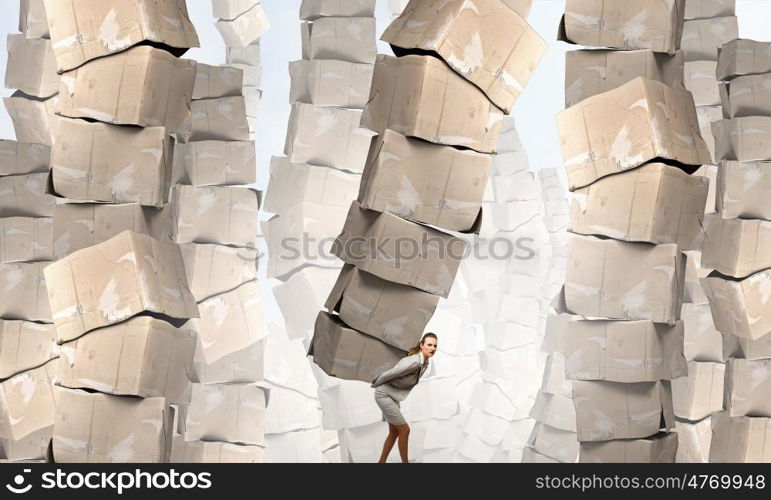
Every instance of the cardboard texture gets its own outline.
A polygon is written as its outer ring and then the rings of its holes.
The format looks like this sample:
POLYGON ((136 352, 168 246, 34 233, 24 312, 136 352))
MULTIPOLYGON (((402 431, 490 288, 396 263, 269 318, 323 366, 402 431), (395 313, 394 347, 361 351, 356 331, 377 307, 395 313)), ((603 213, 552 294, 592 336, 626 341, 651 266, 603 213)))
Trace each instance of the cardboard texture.
POLYGON ((731 334, 722 334, 723 346, 723 355, 726 360, 729 358, 735 358, 752 360, 771 359, 771 336, 767 335, 755 340, 745 338, 737 337, 731 334))
POLYGON ((685 6, 685 19, 702 19, 735 15, 736 4, 736 0, 687 0, 685 6))
POLYGON ((157 313, 176 319, 185 319, 198 316, 198 309, 188 287, 180 251, 175 245, 159 242, 146 235, 126 231, 96 246, 80 250, 48 266, 44 271, 48 286, 48 295, 59 342, 74 340, 90 330, 118 323, 142 312, 157 313))
POLYGON ((697 423, 686 422, 676 421, 675 431, 678 439, 678 444, 676 458, 676 463, 707 463, 709 460, 709 455, 712 438, 712 430, 711 419, 708 418, 697 423))
POLYGON ((490 156, 470 151, 465 151, 446 146, 439 146, 416 139, 411 139, 391 130, 386 130, 373 142, 362 179, 358 199, 362 208, 382 212, 388 212, 403 218, 439 227, 444 229, 463 232, 476 230, 481 216, 481 205, 490 170, 490 156))
POLYGON ((716 148, 715 157, 716 161, 729 160, 743 162, 762 160, 771 160, 771 141, 768 136, 771 132, 771 117, 752 116, 748 117, 721 120, 713 123, 712 128, 715 139, 716 148))
POLYGON ((438 304, 438 297, 414 288, 385 281, 373 275, 360 271, 351 265, 345 265, 325 305, 330 313, 338 312, 341 320, 352 328, 377 338, 388 344, 403 350, 409 350, 418 343, 438 304))
POLYGON ((56 69, 56 63, 50 40, 39 38, 31 39, 22 34, 8 34, 7 39, 7 48, 8 56, 5 77, 5 87, 9 89, 18 89, 29 95, 37 97, 49 97, 59 92, 59 81, 56 69))
POLYGON ((189 375, 192 371, 192 362, 195 349, 195 337, 192 332, 177 329, 166 322, 147 316, 139 316, 122 323, 103 328, 61 345, 58 367, 58 384, 65 387, 88 389, 116 395, 147 397, 164 397, 170 405, 182 402, 188 398, 189 375))
POLYGON ((398 58, 380 55, 376 64, 368 104, 362 116, 362 126, 380 132, 389 129, 409 137, 416 137, 438 144, 466 147, 484 153, 496 152, 504 114, 489 101, 481 90, 461 77, 440 60, 434 57, 411 55, 398 58))
POLYGON ((56 361, 50 361, 45 364, 34 369, 15 375, 0 382, 0 406, 3 410, 0 414, 0 439, 19 440, 32 433, 51 426, 54 421, 55 408, 57 404, 54 386, 56 379, 56 361))
POLYGON ((244 96, 236 96, 213 99, 205 99, 193 101, 191 105, 192 110, 180 126, 177 133, 180 140, 184 142, 206 141, 210 140, 223 141, 247 141, 251 138, 246 118, 246 105, 244 96))
POLYGON ((318 314, 313 338, 308 352, 308 356, 313 356, 313 362, 329 376, 347 380, 355 380, 370 383, 381 373, 393 367, 406 353, 375 338, 354 330, 343 323, 340 318, 322 311, 318 314))
POLYGON ((562 352, 551 352, 548 356, 545 365, 544 374, 541 389, 544 393, 558 395, 572 399, 572 383, 566 378, 565 365, 565 358, 562 352))
POLYGON ((19 175, 0 177, 0 217, 52 217, 55 201, 53 197, 45 193, 48 174, 44 173, 34 173, 36 174, 19 175))
POLYGON ((19 142, 40 144, 48 146, 53 145, 53 138, 56 134, 58 119, 54 113, 57 105, 58 95, 43 99, 39 98, 31 98, 18 91, 10 96, 3 99, 6 110, 11 119, 16 137, 19 142))
POLYGON ((226 46, 226 64, 238 64, 256 66, 261 66, 261 50, 260 41, 258 40, 249 45, 242 47, 226 46))
POLYGON ((675 463, 678 446, 678 435, 674 433, 659 433, 649 438, 630 440, 618 440, 603 442, 589 442, 581 443, 579 457, 579 463, 675 463))
POLYGON ((694 172, 693 176, 706 177, 709 183, 705 211, 705 215, 716 213, 717 209, 716 201, 717 195, 718 165, 704 165, 694 172))
POLYGON ((213 185, 218 186, 247 185, 256 183, 256 158, 255 143, 251 141, 199 141, 185 144, 179 143, 175 144, 172 180, 172 184, 178 184, 198 186, 206 186, 213 185))
POLYGON ((722 363, 688 361, 688 375, 672 381, 672 392, 674 412, 678 418, 694 421, 702 420, 714 412, 723 410, 724 381, 726 365, 722 363))
POLYGON ((354 265, 361 270, 377 276, 385 280, 415 287, 432 294, 444 297, 448 296, 462 257, 466 249, 465 241, 429 227, 416 224, 387 213, 380 213, 362 210, 358 202, 353 202, 347 216, 343 231, 333 243, 332 252, 346 263, 354 265))
MULTIPOLYGON (((228 67, 233 69, 240 70, 242 74, 242 82, 244 87, 261 87, 262 81, 262 67, 243 64, 229 64, 228 67)), ((240 93, 236 95, 240 95, 242 92, 245 96, 246 93, 243 88, 240 93)))
POLYGON ((523 449, 522 456, 522 463, 563 463, 558 460, 552 458, 542 454, 536 451, 532 448, 528 446, 523 449))
POLYGON ((188 283, 196 302, 200 302, 208 298, 231 290, 249 281, 257 279, 258 257, 258 250, 233 248, 220 245, 187 243, 180 245, 188 283))
POLYGON ((734 218, 771 220, 771 201, 767 194, 771 188, 771 162, 760 161, 747 162, 723 161, 718 169, 717 178, 717 206, 725 219, 734 218))
POLYGON ((159 397, 143 398, 116 396, 57 387, 54 392, 58 397, 53 436, 53 458, 58 463, 162 463, 166 461, 166 455, 170 444, 172 431, 171 410, 164 399, 159 397))
POLYGON ((503 1, 477 0, 469 4, 464 0, 422 0, 410 2, 402 13, 384 32, 381 39, 391 44, 397 56, 412 51, 419 51, 435 53, 464 78, 478 86, 493 103, 508 114, 529 81, 547 48, 546 43, 521 15, 503 1))
POLYGON ((528 444, 539 453, 564 463, 570 463, 575 462, 579 448, 579 444, 575 433, 560 430, 541 423, 537 423, 534 428, 532 433, 528 440, 528 444))
POLYGON ((723 108, 723 114, 725 118, 733 118, 755 116, 771 116, 771 74, 764 74, 760 75, 750 75, 738 77, 728 82, 721 82, 719 89, 720 104, 723 108))
POLYGON ((750 276, 742 280, 736 280, 717 275, 712 275, 701 279, 701 283, 710 305, 715 326, 721 332, 735 335, 742 338, 756 340, 771 332, 771 314, 768 309, 771 308, 766 291, 771 280, 771 270, 766 270, 750 276))
POLYGON ((376 37, 376 23, 374 17, 322 17, 310 22, 301 23, 302 58, 307 60, 322 59, 332 59, 355 63, 373 64, 377 58, 376 37))
POLYGON ((45 462, 52 436, 53 426, 50 426, 30 434, 18 440, 0 439, 0 456, 3 461, 25 461, 38 460, 45 462))
POLYGON ((681 315, 684 327, 684 355, 688 361, 702 361, 723 362, 727 359, 723 354, 723 339, 721 334, 715 327, 713 322, 709 304, 696 304, 684 303, 681 315))
POLYGON ((767 359, 756 360, 736 359, 730 359, 726 365, 725 390, 725 399, 724 403, 725 409, 731 417, 741 416, 764 417, 771 417, 771 402, 768 397, 771 392, 771 360, 767 359))
POLYGON ((250 384, 264 381, 265 360, 264 355, 264 341, 260 341, 244 349, 225 356, 210 364, 194 360, 191 381, 205 384, 212 384, 219 383, 230 384, 241 383, 250 384))
POLYGON ((710 450, 709 461, 713 463, 767 463, 771 458, 771 440, 767 437, 771 435, 771 418, 730 417, 726 411, 712 415, 712 444, 710 450))
POLYGON ((666 244, 673 243, 688 249, 701 230, 708 190, 708 181, 705 177, 691 176, 678 168, 659 163, 649 163, 633 170, 606 177, 588 186, 574 191, 572 197, 568 230, 579 234, 604 236, 618 240, 666 244))
POLYGON ((250 9, 255 5, 260 3, 259 0, 212 0, 212 13, 213 17, 227 20, 231 20, 250 9))
POLYGON ((0 219, 0 263, 47 261, 53 260, 53 220, 49 218, 37 218, 9 217, 0 219))
POLYGON ((19 13, 19 31, 25 34, 29 38, 49 38, 49 32, 45 9, 43 0, 20 0, 19 13))
POLYGON ((716 17, 708 19, 688 20, 684 22, 681 43, 681 47, 685 54, 687 60, 694 61, 717 61, 719 49, 726 43, 739 38, 737 17, 733 16, 726 17, 716 17))
POLYGON ((27 370, 40 366, 57 356, 55 330, 53 325, 22 321, 0 320, 0 379, 4 379, 27 370))
POLYGON ((58 72, 61 73, 80 66, 89 61, 125 50, 143 42, 157 43, 170 47, 176 56, 180 56, 189 48, 200 46, 195 29, 188 16, 185 0, 140 0, 131 4, 120 0, 44 0, 53 48, 56 56, 58 72))
POLYGON ((376 0, 303 0, 300 7, 299 15, 301 20, 312 20, 321 17, 374 17, 376 0))
POLYGON ((553 428, 574 433, 576 432, 576 415, 572 395, 566 396, 555 394, 547 394, 543 392, 539 392, 535 402, 530 412, 529 416, 553 428))
POLYGON ((245 47, 260 39, 263 33, 269 29, 270 25, 266 15, 260 3, 256 3, 252 8, 241 14, 232 20, 220 19, 216 22, 216 26, 221 35, 226 46, 237 47, 245 47))
POLYGON ((716 61, 687 61, 684 66, 684 79, 686 88, 692 92, 696 106, 716 106, 721 104, 721 98, 718 83, 715 77, 716 68, 717 64, 716 61))
POLYGON ((47 299, 46 284, 43 271, 51 262, 37 262, 35 263, 22 263, 0 264, 0 281, 3 287, 3 292, 0 296, 0 318, 9 319, 15 319, 48 323, 52 321, 49 303, 47 299))
POLYGON ((649 321, 616 322, 608 321, 589 321, 573 318, 566 334, 565 347, 565 360, 566 378, 574 380, 602 380, 629 383, 669 380, 687 375, 686 362, 683 353, 683 322, 679 320, 674 327, 653 323, 649 321))
POLYGON ((715 149, 715 138, 712 131, 712 125, 713 123, 722 119, 722 110, 720 106, 701 106, 697 108, 697 113, 701 135, 704 139, 712 159, 716 158, 715 149))
POLYGON ((359 127, 362 114, 360 110, 317 107, 309 104, 294 103, 290 114, 284 153, 292 163, 306 163, 356 172, 362 171, 374 132, 359 127))
POLYGON ((241 445, 221 442, 195 441, 186 442, 181 436, 174 436, 171 450, 170 463, 185 463, 189 464, 216 463, 263 463, 264 448, 257 446, 241 445))
POLYGON ((678 51, 673 55, 657 53, 650 50, 598 50, 577 50, 565 52, 565 88, 566 108, 575 105, 587 98, 615 89, 638 77, 643 77, 650 80, 659 81, 672 88, 679 89, 684 88, 684 57, 682 51, 678 51))
POLYGON ((680 317, 684 282, 685 259, 675 244, 655 246, 578 236, 572 236, 570 244, 565 285, 565 299, 568 310, 576 315, 622 320, 646 320, 674 325, 680 317), (629 266, 630 261, 636 263, 634 267, 629 266))
POLYGON ((691 93, 686 90, 672 89, 661 83, 643 78, 638 78, 614 90, 590 98, 560 113, 557 118, 563 157, 568 176, 569 189, 573 190, 588 185, 605 176, 634 168, 654 159, 674 161, 686 165, 698 166, 712 162, 709 152, 699 132, 698 121, 691 93))
POLYGON ((738 76, 756 74, 761 74, 771 72, 771 52, 768 51, 771 46, 771 42, 764 42, 745 39, 737 39, 728 42, 723 46, 719 52, 717 72, 717 79, 725 81, 730 80, 738 76))
POLYGON ((334 106, 338 107, 363 109, 367 103, 374 69, 373 65, 334 60, 303 60, 289 62, 289 71, 291 79, 290 94, 289 99, 290 103, 299 102, 311 104, 318 106, 334 106))
POLYGON ((36 144, 19 142, 11 140, 0 140, 0 176, 19 175, 23 175, 35 173, 47 172, 50 167, 50 147, 42 144, 36 144))
POLYGON ((273 288, 273 294, 283 316, 288 336, 292 339, 311 337, 315 321, 319 310, 323 308, 326 299, 337 281, 339 273, 337 268, 328 269, 316 267, 306 267, 291 276, 287 282, 280 284, 273 288))
POLYGON ((609 382, 574 381, 573 390, 577 419, 578 441, 608 441, 616 439, 634 439, 652 436, 661 430, 668 431, 674 427, 674 419, 670 383, 665 381, 629 384, 609 382))
POLYGON ((771 267, 771 222, 759 220, 725 219, 717 217, 709 226, 706 235, 702 257, 702 265, 707 268, 716 270, 725 275, 742 278, 771 267))
POLYGON ((59 136, 52 152, 52 180, 54 193, 75 200, 120 203, 136 202, 146 206, 163 207, 168 198, 168 192, 170 183, 174 142, 164 127, 143 128, 118 126, 95 122, 62 118, 59 123, 59 136))
POLYGON ((567 0, 564 15, 560 24, 558 39, 570 43, 594 47, 604 47, 628 50, 633 49, 645 49, 672 54, 679 48, 683 26, 686 0, 635 0, 619 3, 612 0, 567 0))
POLYGON ((207 99, 241 95, 241 89, 243 85, 243 71, 237 68, 225 66, 214 66, 198 63, 195 66, 196 73, 192 96, 193 99, 207 99))

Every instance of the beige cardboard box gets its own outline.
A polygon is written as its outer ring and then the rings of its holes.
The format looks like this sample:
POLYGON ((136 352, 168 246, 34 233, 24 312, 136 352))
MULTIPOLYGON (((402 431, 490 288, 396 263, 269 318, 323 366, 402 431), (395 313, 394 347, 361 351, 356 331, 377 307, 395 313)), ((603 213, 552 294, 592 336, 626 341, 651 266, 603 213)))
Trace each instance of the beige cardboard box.
POLYGON ((36 262, 34 263, 22 263, 0 264, 0 282, 3 286, 3 292, 0 296, 0 317, 7 319, 15 319, 48 323, 52 321, 51 310, 47 299, 46 284, 43 270, 51 262, 36 262))
POLYGON ((352 199, 356 198, 361 180, 359 175, 331 168, 298 163, 291 163, 286 157, 271 157, 270 180, 266 193, 264 210, 271 213, 282 214, 303 203, 311 203, 331 207, 349 208, 352 199))
POLYGON ((285 321, 286 330, 290 339, 311 338, 318 311, 324 307, 324 303, 339 277, 339 270, 335 268, 328 269, 314 266, 304 268, 291 276, 287 282, 280 284, 273 288, 273 293, 285 321))
POLYGON ((375 0, 348 0, 344 1, 336 0, 303 0, 300 7, 300 20, 312 20, 321 17, 374 17, 375 13, 375 0))
POLYGON ((20 34, 8 34, 7 39, 7 46, 8 56, 5 77, 5 87, 11 89, 18 89, 29 95, 39 97, 49 97, 59 92, 59 78, 56 71, 56 63, 50 40, 39 38, 28 38, 22 33, 20 34))
POLYGON ((745 39, 737 39, 729 42, 724 45, 719 52, 717 72, 717 79, 727 81, 739 76, 745 75, 760 74, 771 72, 771 52, 768 51, 771 47, 771 42, 764 42, 745 39))
POLYGON ((627 439, 602 442, 585 442, 580 444, 579 463, 675 463, 678 446, 678 435, 674 433, 660 433, 648 438, 628 440, 627 439))
POLYGON ((345 262, 388 281, 415 287, 430 293, 444 297, 448 296, 462 257, 467 248, 465 241, 429 227, 410 222, 388 213, 380 213, 364 210, 355 201, 351 206, 342 232, 333 243, 332 252, 345 262))
POLYGON ((590 98, 558 114, 557 121, 564 162, 571 191, 586 186, 605 176, 634 168, 654 159, 664 159, 695 166, 712 163, 705 142, 701 137, 692 95, 689 91, 673 89, 661 83, 643 78, 638 78, 614 90, 590 98))
POLYGON ((189 331, 179 330, 167 322, 147 316, 138 316, 127 321, 91 332, 73 341, 61 344, 58 368, 58 384, 65 387, 88 389, 108 394, 144 397, 164 397, 170 405, 186 401, 189 395, 189 382, 196 342, 194 334, 189 331))
POLYGON ((20 0, 19 25, 19 31, 25 34, 29 38, 50 38, 45 9, 43 0, 20 0))
POLYGON ((119 0, 44 0, 54 52, 56 56, 58 69, 60 73, 76 68, 91 60, 119 52, 143 42, 163 44, 175 49, 175 55, 180 56, 189 48, 199 46, 196 31, 188 16, 185 0, 139 0, 130 4, 119 0))
POLYGON ((59 136, 52 152, 52 175, 53 189, 57 195, 75 200, 120 203, 136 202, 146 206, 163 207, 168 198, 171 175, 174 141, 164 127, 139 128, 119 126, 95 122, 62 118, 59 123, 59 136))
POLYGON ((676 458, 676 463, 705 463, 709 462, 710 447, 712 439, 712 428, 711 419, 707 418, 697 423, 685 422, 677 421, 675 427, 675 433, 677 434, 678 444, 676 458))
POLYGON ((578 455, 579 449, 579 443, 576 436, 576 433, 557 429, 541 423, 537 423, 534 428, 530 437, 528 440, 528 444, 539 453, 563 463, 573 463, 578 455))
POLYGON ((756 340, 771 332, 771 302, 766 291, 771 285, 771 270, 766 270, 750 276, 742 280, 731 279, 720 275, 711 275, 700 280, 710 305, 715 326, 721 332, 735 335, 739 337, 756 340))
POLYGON ((244 96, 234 96, 215 99, 205 99, 193 101, 191 105, 192 109, 178 130, 178 138, 183 142, 206 141, 210 140, 225 141, 248 141, 250 137, 248 125, 246 118, 246 105, 244 96))
POLYGON ((715 138, 712 131, 712 124, 717 121, 721 120, 723 118, 722 109, 720 106, 701 106, 697 108, 697 114, 701 135, 704 139, 712 159, 716 158, 716 153, 715 138))
POLYGON ((738 337, 731 334, 722 334, 723 348, 724 359, 733 358, 753 360, 771 359, 771 335, 766 335, 756 340, 738 337))
POLYGON ((241 64, 229 64, 228 67, 242 71, 242 81, 244 87, 260 87, 262 82, 262 66, 256 66, 241 64))
POLYGON ((11 140, 0 140, 0 176, 15 175, 24 175, 34 173, 47 172, 50 167, 50 147, 42 144, 36 144, 19 142, 11 140))
POLYGON ((91 330, 121 322, 139 313, 146 312, 161 314, 176 319, 186 319, 198 316, 198 309, 188 287, 181 255, 178 246, 160 242, 146 235, 126 231, 96 246, 80 250, 48 266, 45 270, 49 299, 59 342, 72 340, 91 330))
POLYGON ((530 417, 553 428, 576 433, 576 415, 572 395, 566 396, 555 394, 548 394, 542 391, 539 391, 534 404, 529 414, 530 417))
POLYGON ((718 61, 718 50, 725 44, 739 37, 737 17, 733 16, 694 20, 689 20, 684 22, 681 45, 687 60, 692 61, 718 61))
POLYGON ((713 123, 712 128, 716 146, 715 159, 720 162, 724 160, 730 160, 742 162, 761 160, 771 160, 771 117, 751 116, 747 117, 720 120, 713 123))
POLYGON ((0 218, 0 263, 47 261, 53 260, 53 219, 47 218, 7 217, 9 218, 0 218))
POLYGON ((322 59, 332 59, 355 63, 374 64, 377 57, 376 38, 376 23, 374 17, 322 17, 310 22, 306 21, 301 24, 302 58, 307 60, 322 59))
POLYGON ((180 436, 174 436, 172 443, 170 463, 254 463, 263 463, 264 448, 258 446, 242 445, 222 442, 200 441, 186 441, 180 436))
POLYGON ((47 454, 53 431, 53 426, 50 426, 30 434, 18 440, 4 439, 0 439, 0 459, 14 462, 21 461, 40 460, 44 463, 47 454))
POLYGON ((671 390, 669 381, 636 383, 632 384, 608 382, 573 381, 573 392, 577 418, 578 440, 583 441, 608 441, 616 439, 633 439, 650 437, 661 430, 668 431, 674 427, 671 390))
POLYGON ((721 97, 718 82, 715 76, 717 63, 713 60, 703 61, 687 61, 684 66, 684 77, 685 87, 692 92, 695 105, 700 106, 716 106, 721 104, 721 97))
POLYGON ((736 0, 687 0, 685 7, 685 20, 696 19, 702 19, 735 15, 736 4, 736 0))
POLYGON ((53 325, 22 321, 0 320, 0 380, 39 366, 57 356, 55 329, 53 325))
POLYGON ((771 267, 771 222, 760 220, 728 219, 716 217, 707 230, 702 257, 702 265, 707 268, 716 270, 725 275, 742 278, 771 267))
POLYGON ((322 311, 317 318, 314 335, 308 352, 308 356, 313 356, 314 363, 324 371, 327 375, 345 380, 355 380, 370 383, 380 374, 394 366, 406 353, 375 338, 357 331, 344 324, 339 317, 322 311))
POLYGON ((678 321, 675 326, 656 324, 650 321, 589 321, 574 317, 567 330, 565 342, 565 360, 566 378, 574 380, 600 380, 629 383, 670 380, 687 375, 686 362, 683 353, 683 321, 678 321))
POLYGON ((731 417, 742 416, 765 417, 771 417, 771 359, 750 360, 744 359, 729 359, 726 366, 724 407, 731 417))
POLYGON ((254 66, 261 66, 261 49, 259 38, 258 40, 249 45, 242 47, 236 47, 226 46, 226 64, 238 64, 254 66))
MULTIPOLYGON (((558 395, 572 399, 572 382, 566 378, 565 362, 565 358, 561 350, 556 352, 552 352, 548 355, 545 366, 541 389, 545 394, 551 394, 558 395)), ((566 314, 566 318, 570 318, 566 314)))
POLYGON ((709 183, 705 211, 705 215, 710 214, 714 214, 717 210, 716 205, 717 189, 718 169, 718 165, 703 165, 693 173, 694 176, 705 177, 707 178, 709 183))
POLYGON ((373 142, 362 179, 358 199, 362 208, 382 212, 388 212, 406 219, 432 225, 449 230, 465 232, 478 231, 480 222, 483 196, 489 177, 491 157, 474 151, 465 151, 446 146, 439 146, 415 139, 411 139, 391 130, 386 130, 373 142))
POLYGON ((578 315, 621 320, 646 320, 674 325, 680 317, 684 282, 685 259, 675 244, 653 246, 648 244, 630 243, 579 236, 572 236, 568 259, 565 290, 566 305, 569 311, 578 315))
POLYGON ((211 364, 230 354, 244 349, 258 342, 267 336, 268 332, 264 317, 263 305, 258 281, 251 281, 231 291, 208 298, 199 304, 200 318, 193 318, 185 324, 185 328, 197 333, 197 346, 194 360, 198 363, 211 364))
POLYGON ((235 248, 220 245, 188 243, 179 244, 182 253, 188 284, 196 302, 200 302, 208 298, 231 290, 249 281, 257 279, 258 257, 258 251, 253 249, 235 248))
POLYGON ((214 66, 201 63, 195 64, 195 82, 192 94, 192 99, 208 99, 241 95, 244 77, 243 71, 237 68, 225 66, 214 66))
POLYGON ((362 117, 362 126, 380 132, 390 129, 406 136, 421 138, 439 144, 465 147, 484 153, 495 153, 502 124, 503 113, 489 101, 481 90, 450 69, 446 64, 434 57, 411 55, 398 58, 380 55, 376 64, 368 104, 362 117))
POLYGON ((675 243, 687 250, 701 230, 705 204, 708 193, 708 182, 706 178, 689 175, 678 168, 659 163, 650 163, 638 168, 615 175, 605 177, 589 186, 573 191, 568 230, 578 234, 606 236, 618 240, 664 244, 675 243))
POLYGON ((612 0, 567 0, 564 15, 560 24, 558 39, 566 42, 593 47, 604 47, 622 49, 645 49, 672 54, 679 48, 683 25, 686 0, 629 0, 619 3, 612 0))
POLYGON ((212 13, 213 17, 228 20, 234 19, 254 6, 259 3, 259 0, 212 0, 212 13))
POLYGON ((10 96, 3 99, 6 110, 11 119, 16 137, 19 142, 40 144, 48 146, 53 145, 58 119, 55 113, 58 99, 58 95, 43 99, 39 98, 31 98, 18 91, 10 96))
POLYGON ((12 440, 18 440, 32 433, 51 426, 54 421, 54 415, 57 402, 53 387, 56 380, 56 361, 52 360, 37 368, 17 374, 4 380, 0 385, 0 438, 12 440))
POLYGON ((391 283, 359 270, 351 265, 345 265, 325 305, 330 313, 338 313, 341 320, 352 328, 377 338, 388 344, 403 350, 408 350, 417 345, 438 304, 439 297, 408 286, 391 283))
POLYGON ((172 411, 165 399, 160 397, 144 398, 117 396, 56 387, 55 392, 58 396, 53 437, 53 458, 58 463, 165 463, 171 439, 172 427, 172 411))
POLYGON ((251 445, 264 446, 264 437, 267 407, 269 399, 269 390, 262 387, 246 385, 233 385, 217 384, 211 385, 193 384, 190 404, 180 405, 177 423, 180 435, 187 441, 219 441, 251 445))
POLYGON ((717 180, 717 207, 722 213, 724 218, 760 219, 771 220, 771 200, 767 194, 771 188, 771 162, 767 161, 744 162, 728 161, 723 161, 718 169, 717 180))
POLYGON ((436 54, 458 73, 483 91, 493 103, 508 114, 528 83, 547 48, 546 43, 521 15, 504 2, 486 0, 475 2, 473 9, 463 0, 425 0, 410 2, 403 12, 386 30, 382 36, 383 41, 390 43, 397 55, 417 50, 436 54))
POLYGON ((709 461, 713 463, 768 463, 771 459, 771 419, 767 418, 735 417, 730 417, 726 411, 712 415, 712 444, 710 450, 709 461))
POLYGON ((726 358, 723 354, 723 338, 721 334, 715 327, 713 322, 709 304, 698 304, 684 303, 681 315, 684 328, 684 355, 688 361, 701 361, 724 362, 726 358))
POLYGON ((248 185, 256 182, 256 158, 255 143, 251 141, 199 141, 185 144, 179 143, 175 144, 172 180, 172 184, 180 184, 197 186, 220 185, 248 185))
POLYGON ((362 172, 372 138, 375 134, 369 130, 359 128, 362 115, 360 110, 317 107, 311 104, 297 103, 292 106, 288 127, 284 151, 291 163, 306 163, 356 172, 362 172))
POLYGON ((719 90, 724 118, 730 118, 757 116, 771 116, 771 74, 741 76, 720 84, 719 90))
POLYGON ((54 209, 55 201, 54 197, 46 193, 46 186, 48 177, 48 173, 36 173, 32 174, 0 177, 0 217, 52 217, 54 209))
POLYGON ((570 107, 590 97, 615 89, 638 77, 659 81, 670 87, 678 89, 683 89, 684 59, 682 51, 678 51, 672 56, 647 50, 599 50, 577 50, 565 52, 565 87, 566 107, 570 107))
POLYGON ((672 380, 672 395, 675 415, 680 418, 695 421, 701 420, 713 413, 723 409, 724 382, 726 365, 722 363, 688 361, 688 376, 672 380))
MULTIPOLYGON (((229 354, 210 364, 194 360, 191 381, 205 384, 213 384, 217 383, 230 384, 250 384, 264 381, 265 362, 264 341, 260 341, 239 351, 229 354)), ((202 349, 198 344, 196 351, 202 349)))
POLYGON ((247 46, 257 41, 270 26, 269 22, 261 4, 258 1, 252 8, 232 19, 220 19, 216 22, 216 26, 225 43, 226 46, 237 47, 242 47, 247 46))
POLYGON ((353 63, 344 61, 332 60, 302 60, 289 62, 289 70, 291 81, 289 101, 293 103, 298 102, 312 104, 318 106, 332 106, 363 109, 367 103, 374 68, 372 64, 353 63))

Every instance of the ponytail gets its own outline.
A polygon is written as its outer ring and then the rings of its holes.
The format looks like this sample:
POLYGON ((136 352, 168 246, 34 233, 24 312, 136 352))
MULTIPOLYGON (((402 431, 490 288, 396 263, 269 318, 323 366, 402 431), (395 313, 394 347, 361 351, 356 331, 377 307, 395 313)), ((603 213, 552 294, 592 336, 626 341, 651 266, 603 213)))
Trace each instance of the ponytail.
POLYGON ((431 337, 435 339, 438 339, 436 334, 429 332, 424 334, 418 344, 417 344, 412 348, 408 351, 407 356, 411 356, 416 354, 420 352, 421 346, 425 343, 426 338, 431 337))

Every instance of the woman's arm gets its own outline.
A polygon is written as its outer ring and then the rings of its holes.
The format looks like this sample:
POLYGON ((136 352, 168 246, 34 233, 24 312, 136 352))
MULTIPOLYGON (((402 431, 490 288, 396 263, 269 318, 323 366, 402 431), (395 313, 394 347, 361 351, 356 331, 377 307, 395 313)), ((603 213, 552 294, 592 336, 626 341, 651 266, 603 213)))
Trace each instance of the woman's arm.
POLYGON ((392 368, 382 373, 372 382, 371 387, 376 387, 401 376, 407 373, 416 365, 419 367, 419 363, 415 362, 414 355, 410 356, 407 356, 403 358, 392 368))

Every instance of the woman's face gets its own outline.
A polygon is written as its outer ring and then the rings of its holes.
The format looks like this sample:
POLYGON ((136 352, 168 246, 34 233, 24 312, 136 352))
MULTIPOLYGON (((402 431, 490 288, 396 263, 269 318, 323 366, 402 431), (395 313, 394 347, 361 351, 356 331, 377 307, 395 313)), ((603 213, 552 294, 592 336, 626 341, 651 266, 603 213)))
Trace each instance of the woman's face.
POLYGON ((430 358, 435 354, 438 347, 437 339, 433 337, 426 337, 421 345, 421 352, 425 358, 430 358))

